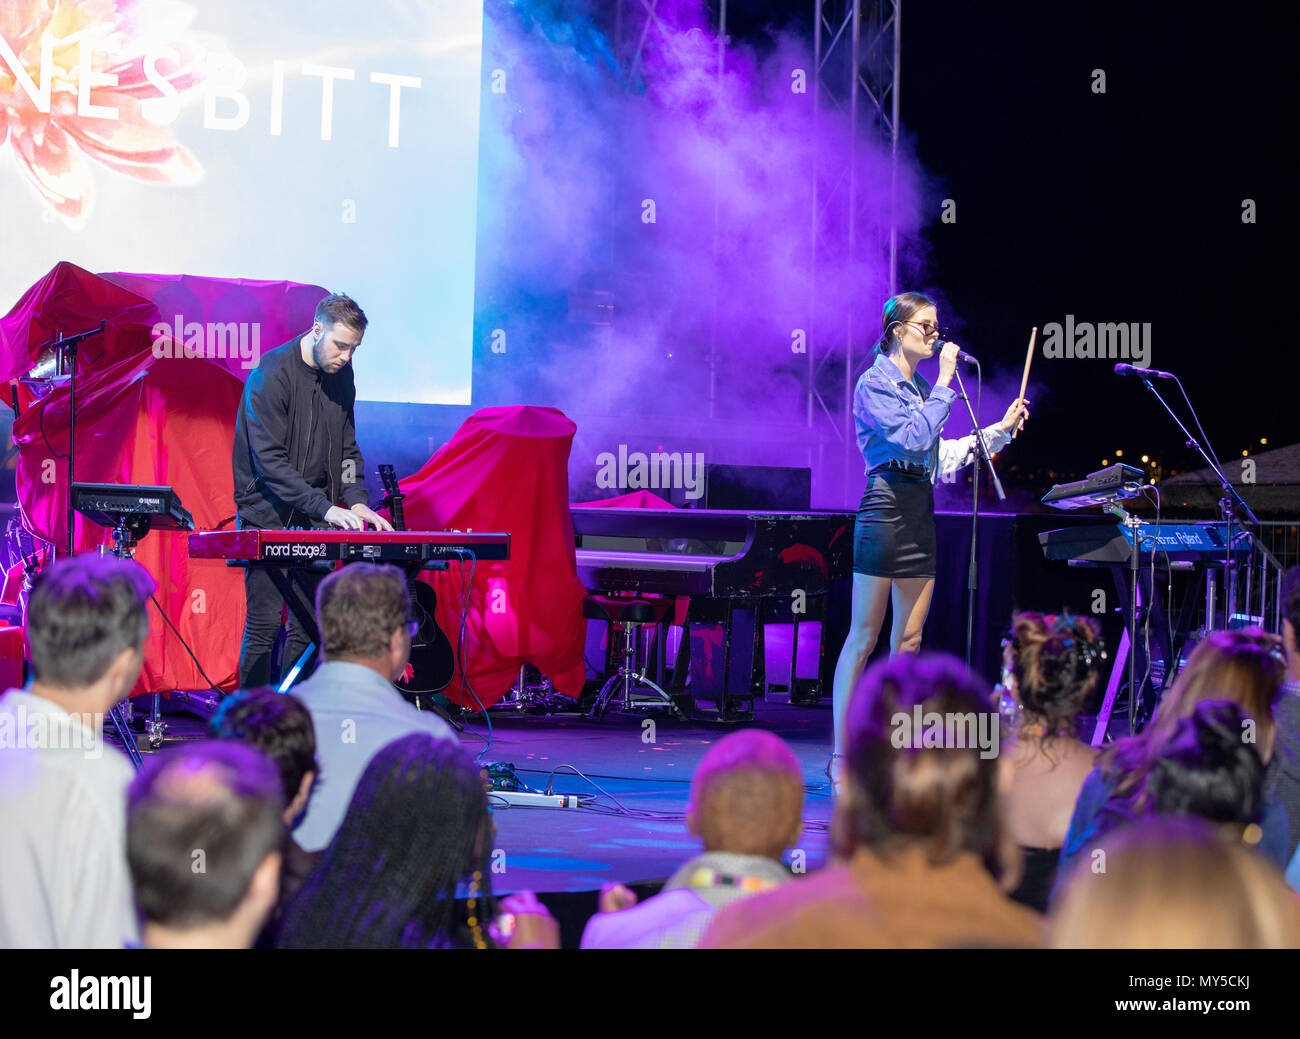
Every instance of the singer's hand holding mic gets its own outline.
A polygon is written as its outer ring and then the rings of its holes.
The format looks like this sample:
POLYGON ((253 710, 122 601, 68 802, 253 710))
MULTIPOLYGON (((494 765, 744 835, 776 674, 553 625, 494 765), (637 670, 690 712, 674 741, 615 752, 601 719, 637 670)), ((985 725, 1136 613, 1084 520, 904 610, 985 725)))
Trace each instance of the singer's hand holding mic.
POLYGON ((933 345, 933 349, 940 351, 940 371, 937 384, 948 386, 956 370, 956 361, 961 360, 969 364, 977 364, 976 360, 973 356, 953 342, 937 339, 933 345))
POLYGON ((957 344, 940 340, 935 342, 935 347, 942 347, 939 358, 940 366, 937 385, 949 386, 955 374, 957 362, 962 352, 957 344))

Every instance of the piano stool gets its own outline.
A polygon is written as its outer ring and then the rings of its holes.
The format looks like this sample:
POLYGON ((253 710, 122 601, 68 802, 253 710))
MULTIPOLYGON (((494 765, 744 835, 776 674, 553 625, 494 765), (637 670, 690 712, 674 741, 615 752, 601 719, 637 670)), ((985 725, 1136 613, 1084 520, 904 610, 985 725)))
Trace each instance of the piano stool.
POLYGON ((624 638, 621 664, 604 684, 589 711, 589 718, 601 721, 608 710, 637 711, 666 709, 683 721, 688 717, 673 697, 647 676, 647 664, 637 667, 640 628, 662 624, 675 609, 675 598, 670 596, 659 598, 619 598, 590 594, 583 599, 584 618, 602 621, 611 626, 611 631, 622 630, 624 638))

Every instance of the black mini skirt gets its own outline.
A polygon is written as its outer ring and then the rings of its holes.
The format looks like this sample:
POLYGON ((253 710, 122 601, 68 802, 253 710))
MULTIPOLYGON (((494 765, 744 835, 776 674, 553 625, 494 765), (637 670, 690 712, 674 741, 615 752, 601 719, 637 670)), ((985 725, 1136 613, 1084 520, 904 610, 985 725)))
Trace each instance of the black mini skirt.
POLYGON ((933 577, 936 572, 936 545, 933 486, 927 476, 914 476, 884 469, 869 476, 856 518, 854 549, 854 572, 870 576, 893 578, 933 577))

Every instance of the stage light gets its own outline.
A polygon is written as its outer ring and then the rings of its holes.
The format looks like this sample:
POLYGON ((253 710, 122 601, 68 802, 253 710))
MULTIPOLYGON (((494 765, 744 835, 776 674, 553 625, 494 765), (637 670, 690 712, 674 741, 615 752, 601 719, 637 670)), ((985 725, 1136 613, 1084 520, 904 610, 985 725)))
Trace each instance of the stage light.
POLYGON ((1104 467, 1109 465, 1109 463, 1108 459, 1103 459, 1101 465, 1104 467))
POLYGON ((1119 449, 1116 449, 1115 453, 1117 458, 1123 456, 1123 451, 1119 449))
POLYGON ((1261 445, 1267 445, 1268 441, 1267 442, 1267 438, 1262 437, 1259 441, 1261 445))
POLYGON ((1148 463, 1149 459, 1148 455, 1142 455, 1140 460, 1144 463, 1148 463))

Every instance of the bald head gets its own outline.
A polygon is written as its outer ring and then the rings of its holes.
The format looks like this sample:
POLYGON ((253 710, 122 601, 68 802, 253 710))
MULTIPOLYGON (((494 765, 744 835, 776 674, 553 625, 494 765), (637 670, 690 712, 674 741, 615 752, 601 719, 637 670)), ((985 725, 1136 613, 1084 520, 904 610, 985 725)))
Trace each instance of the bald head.
POLYGON ((127 853, 139 908, 146 922, 184 929, 227 920, 243 902, 256 872, 269 855, 277 854, 283 835, 283 793, 277 769, 261 752, 240 743, 215 741, 176 746, 151 759, 133 781, 128 794, 127 853))
POLYGON ((756 855, 777 859, 799 838, 804 795, 802 771, 794 754, 780 738, 763 730, 749 729, 729 734, 709 749, 697 768, 692 781, 688 821, 689 829, 702 840, 706 851, 756 855))

